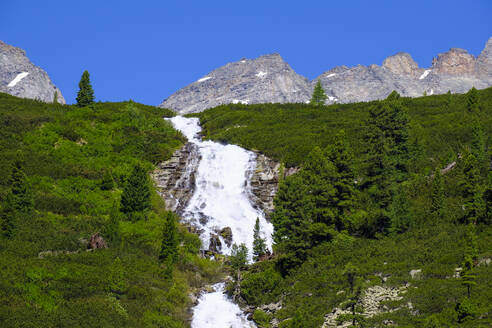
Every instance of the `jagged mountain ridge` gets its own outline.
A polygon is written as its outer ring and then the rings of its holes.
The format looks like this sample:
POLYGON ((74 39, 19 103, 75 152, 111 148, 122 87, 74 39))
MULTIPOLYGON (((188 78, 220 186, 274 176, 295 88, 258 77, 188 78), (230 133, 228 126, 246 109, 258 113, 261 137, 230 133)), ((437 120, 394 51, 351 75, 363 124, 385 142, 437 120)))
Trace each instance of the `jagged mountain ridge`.
POLYGON ((181 114, 200 112, 208 108, 230 103, 271 103, 308 102, 315 84, 319 78, 328 96, 327 103, 367 101, 386 98, 391 91, 396 90, 403 96, 416 97, 425 94, 440 94, 445 92, 462 93, 474 86, 479 89, 492 86, 492 36, 487 42, 484 49, 477 58, 463 49, 452 48, 434 58, 430 68, 420 68, 408 53, 401 52, 386 58, 381 66, 375 64, 367 66, 359 65, 352 67, 338 66, 323 73, 312 81, 298 74, 277 54, 261 56, 255 59, 243 59, 237 62, 230 63, 217 69, 173 94, 162 102, 159 106, 169 108, 181 114))
POLYGON ((0 41, 0 92, 7 93, 18 97, 34 99, 40 100, 46 102, 52 102, 56 91, 57 99, 58 103, 65 104, 65 100, 61 92, 53 83, 45 71, 31 62, 23 49, 12 46, 0 41))

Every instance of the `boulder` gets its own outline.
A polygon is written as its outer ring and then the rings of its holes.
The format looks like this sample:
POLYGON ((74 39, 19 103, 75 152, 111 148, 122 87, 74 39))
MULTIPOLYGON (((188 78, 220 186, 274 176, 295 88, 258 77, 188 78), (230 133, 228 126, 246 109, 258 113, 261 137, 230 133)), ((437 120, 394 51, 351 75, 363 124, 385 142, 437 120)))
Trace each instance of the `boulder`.
POLYGON ((98 233, 96 233, 91 236, 91 237, 88 244, 88 249, 93 249, 91 250, 100 249, 108 248, 108 247, 105 241, 102 236, 98 233))

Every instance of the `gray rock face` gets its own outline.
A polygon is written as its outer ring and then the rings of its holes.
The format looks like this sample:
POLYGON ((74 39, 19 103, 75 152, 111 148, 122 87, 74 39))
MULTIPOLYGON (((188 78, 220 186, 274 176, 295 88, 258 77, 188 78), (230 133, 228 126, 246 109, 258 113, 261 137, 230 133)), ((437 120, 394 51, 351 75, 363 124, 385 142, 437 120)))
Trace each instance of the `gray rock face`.
POLYGON ((40 100, 46 102, 53 102, 55 92, 57 96, 58 103, 65 104, 65 100, 62 95, 61 91, 54 85, 45 71, 31 63, 26 55, 24 50, 8 45, 0 40, 0 92, 7 93, 18 97, 34 99, 40 100))
POLYGON ((492 86, 492 38, 490 38, 481 54, 476 58, 463 49, 455 48, 440 54, 433 59, 431 68, 420 68, 408 53, 398 53, 385 59, 382 65, 357 66, 353 67, 341 66, 333 68, 311 81, 297 74, 282 59, 278 54, 262 56, 253 60, 244 59, 221 67, 175 93, 165 100, 160 106, 170 108, 181 114, 197 112, 222 104, 235 103, 288 103, 309 101, 314 86, 319 78, 328 97, 327 103, 344 103, 385 99, 394 89, 403 96, 416 97, 426 94, 441 94, 450 91, 454 93, 463 93, 474 87, 481 89, 492 86))
POLYGON ((213 71, 164 100, 160 107, 170 108, 182 114, 197 112, 223 104, 236 103, 241 103, 245 104, 275 102, 285 103, 290 102, 302 102, 309 98, 311 93, 310 82, 305 78, 295 73, 289 65, 277 54, 272 54, 253 59, 243 59, 237 62, 230 63, 213 71))

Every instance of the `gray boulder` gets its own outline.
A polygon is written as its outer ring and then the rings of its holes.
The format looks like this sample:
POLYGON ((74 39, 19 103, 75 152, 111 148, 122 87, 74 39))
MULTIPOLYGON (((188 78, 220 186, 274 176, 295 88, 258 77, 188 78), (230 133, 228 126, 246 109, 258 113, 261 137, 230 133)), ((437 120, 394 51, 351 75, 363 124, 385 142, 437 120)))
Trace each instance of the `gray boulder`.
POLYGON ((34 65, 27 57, 25 51, 19 48, 11 46, 1 41, 0 42, 0 92, 4 92, 18 97, 34 99, 40 100, 46 102, 53 102, 55 92, 57 96, 58 103, 66 104, 61 92, 52 82, 46 72, 39 67, 34 65))

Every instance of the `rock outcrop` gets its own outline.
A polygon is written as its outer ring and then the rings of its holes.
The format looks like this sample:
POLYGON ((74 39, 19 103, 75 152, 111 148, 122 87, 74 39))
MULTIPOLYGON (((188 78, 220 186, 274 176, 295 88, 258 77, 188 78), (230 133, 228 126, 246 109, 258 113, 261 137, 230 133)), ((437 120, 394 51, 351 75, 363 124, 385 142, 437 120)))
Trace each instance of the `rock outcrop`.
POLYGON ((174 152, 171 158, 167 161, 159 164, 152 175, 153 179, 156 183, 158 192, 165 201, 167 209, 174 211, 181 215, 193 193, 195 186, 195 174, 199 163, 200 157, 197 145, 192 143, 186 143, 182 148, 174 152))
POLYGON ((310 97, 311 90, 309 80, 299 75, 283 60, 279 54, 271 54, 252 59, 244 59, 226 65, 217 69, 175 93, 161 103, 160 107, 170 108, 182 114, 200 112, 208 108, 214 107, 222 104, 237 103, 247 104, 272 102, 287 103, 303 102, 310 97))
POLYGON ((445 92, 462 93, 467 92, 471 87, 482 88, 492 86, 492 38, 490 38, 481 54, 476 58, 463 49, 453 48, 436 56, 430 68, 420 68, 408 53, 401 52, 386 58, 381 66, 375 64, 367 66, 358 65, 353 67, 339 66, 326 71, 311 82, 294 72, 290 66, 277 54, 262 56, 255 59, 245 59, 222 66, 170 96, 159 106, 169 108, 181 114, 197 112, 222 104, 239 103, 247 104, 260 103, 281 103, 308 102, 315 84, 319 78, 328 97, 327 103, 345 103, 385 99, 394 89, 403 96, 414 97, 421 96, 425 93, 429 95, 447 93, 445 92))
POLYGON ((53 84, 46 72, 39 67, 34 65, 27 57, 25 51, 19 48, 11 46, 1 41, 0 42, 0 92, 7 93, 19 97, 40 100, 46 102, 53 102, 55 95, 57 96, 57 102, 65 105, 65 100, 62 95, 61 91, 53 84))

